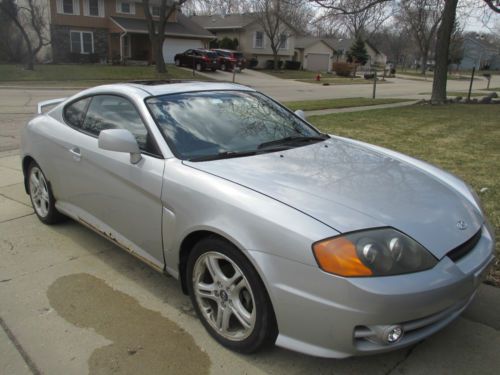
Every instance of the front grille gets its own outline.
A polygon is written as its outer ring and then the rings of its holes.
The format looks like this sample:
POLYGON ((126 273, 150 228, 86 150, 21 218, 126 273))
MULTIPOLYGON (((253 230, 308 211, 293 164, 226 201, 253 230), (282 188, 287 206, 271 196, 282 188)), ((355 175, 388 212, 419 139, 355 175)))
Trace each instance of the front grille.
POLYGON ((454 249, 447 253, 448 257, 455 262, 456 262, 468 254, 476 245, 479 241, 481 237, 481 231, 480 229, 477 233, 468 240, 454 249))

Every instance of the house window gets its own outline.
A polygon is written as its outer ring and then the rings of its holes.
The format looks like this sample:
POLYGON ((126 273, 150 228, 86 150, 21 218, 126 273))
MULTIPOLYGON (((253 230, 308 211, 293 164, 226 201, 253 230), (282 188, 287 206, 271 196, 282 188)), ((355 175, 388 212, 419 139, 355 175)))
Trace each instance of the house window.
POLYGON ((288 40, 288 38, 286 34, 280 34, 279 39, 279 49, 286 49, 288 48, 287 44, 288 40))
POLYGON ((104 5, 103 0, 84 0, 84 15, 87 16, 100 17, 104 17, 104 5))
POLYGON ((79 4, 79 0, 57 0, 56 3, 56 7, 57 13, 62 14, 75 15, 79 15, 80 13, 79 4))
POLYGON ((254 48, 264 48, 264 33, 260 31, 256 31, 254 35, 254 48))
POLYGON ((88 7, 89 15, 94 16, 99 16, 99 0, 88 0, 88 7))
POLYGON ((70 31, 70 40, 71 42, 70 49, 72 53, 89 54, 94 52, 93 33, 84 31, 70 31))
POLYGON ((73 14, 74 9, 73 8, 73 0, 63 0, 63 13, 69 14, 73 14))
POLYGON ((116 5, 116 10, 118 13, 131 14, 135 14, 135 3, 131 1, 117 0, 116 5))
POLYGON ((160 15, 160 7, 156 6, 152 6, 151 8, 151 12, 152 16, 159 17, 160 15))

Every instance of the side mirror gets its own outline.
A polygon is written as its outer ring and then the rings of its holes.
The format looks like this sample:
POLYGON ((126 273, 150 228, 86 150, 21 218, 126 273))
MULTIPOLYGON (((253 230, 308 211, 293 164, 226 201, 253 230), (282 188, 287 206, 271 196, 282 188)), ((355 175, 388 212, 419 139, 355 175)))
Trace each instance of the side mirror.
POLYGON ((294 112, 296 116, 300 117, 301 119, 306 120, 306 115, 304 111, 299 109, 294 112))
POLYGON ((141 159, 141 153, 137 142, 135 138, 130 131, 123 129, 108 129, 100 132, 98 139, 98 147, 105 150, 119 152, 124 152, 130 154, 130 162, 133 164, 137 164, 141 159))

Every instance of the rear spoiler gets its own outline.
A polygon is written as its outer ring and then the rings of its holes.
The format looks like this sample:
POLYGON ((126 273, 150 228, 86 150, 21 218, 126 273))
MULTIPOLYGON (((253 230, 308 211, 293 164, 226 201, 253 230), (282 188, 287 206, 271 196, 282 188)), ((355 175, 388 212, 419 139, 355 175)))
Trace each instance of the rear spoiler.
POLYGON ((37 106, 37 112, 38 114, 42 114, 42 112, 43 108, 56 105, 66 100, 68 98, 59 98, 57 99, 53 99, 45 101, 39 102, 37 106))

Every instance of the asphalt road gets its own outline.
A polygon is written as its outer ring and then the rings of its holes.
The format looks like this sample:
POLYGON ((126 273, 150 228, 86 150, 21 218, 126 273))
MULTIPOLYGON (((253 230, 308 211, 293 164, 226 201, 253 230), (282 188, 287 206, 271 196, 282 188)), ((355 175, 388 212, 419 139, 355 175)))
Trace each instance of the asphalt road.
MULTIPOLYGON (((33 114, 36 101, 71 95, 71 90, 0 90, 0 146, 4 151, 0 155, 0 374, 151 374, 360 374, 497 374, 500 367, 498 352, 500 345, 500 290, 483 284, 473 304, 463 315, 447 328, 416 346, 388 354, 340 360, 320 359, 277 348, 249 356, 239 355, 224 349, 210 338, 194 315, 189 299, 182 294, 178 282, 155 272, 133 257, 84 227, 71 221, 55 226, 46 226, 38 221, 24 192, 18 154, 18 130, 33 114)), ((274 95, 282 100, 289 98, 283 88, 274 95)), ((303 321, 307 325, 307 313, 303 321)))

